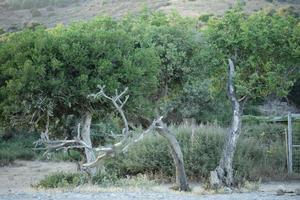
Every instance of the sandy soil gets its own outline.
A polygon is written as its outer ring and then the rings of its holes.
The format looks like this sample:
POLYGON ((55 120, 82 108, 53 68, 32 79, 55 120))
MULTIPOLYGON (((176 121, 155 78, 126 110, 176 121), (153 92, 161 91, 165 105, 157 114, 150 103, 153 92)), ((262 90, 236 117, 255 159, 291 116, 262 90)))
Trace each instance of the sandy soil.
POLYGON ((88 185, 70 189, 44 190, 36 190, 30 186, 34 184, 50 173, 60 171, 75 172, 76 166, 74 163, 62 162, 55 163, 55 162, 28 161, 16 161, 14 165, 0 168, 0 200, 34 200, 38 199, 53 200, 59 200, 64 199, 69 200, 73 199, 88 200, 98 199, 105 200, 115 199, 122 200, 132 200, 130 199, 142 200, 146 199, 153 200, 161 199, 166 200, 233 200, 250 200, 254 199, 265 200, 285 200, 283 199, 293 200, 300 199, 300 196, 296 196, 295 194, 286 194, 282 196, 276 196, 276 190, 280 187, 284 187, 286 190, 293 191, 297 188, 300 188, 300 181, 280 182, 273 182, 263 183, 259 191, 240 193, 235 192, 231 194, 209 194, 202 189, 201 184, 191 184, 193 191, 192 193, 187 193, 173 192, 168 189, 170 185, 160 185, 149 188, 103 188, 96 186, 88 185))
POLYGON ((0 194, 6 193, 17 192, 26 192, 34 190, 30 186, 35 184, 47 175, 54 172, 62 171, 66 171, 71 172, 76 170, 76 166, 74 163, 60 162, 57 163, 53 162, 29 161, 16 161, 13 165, 0 168, 0 194))

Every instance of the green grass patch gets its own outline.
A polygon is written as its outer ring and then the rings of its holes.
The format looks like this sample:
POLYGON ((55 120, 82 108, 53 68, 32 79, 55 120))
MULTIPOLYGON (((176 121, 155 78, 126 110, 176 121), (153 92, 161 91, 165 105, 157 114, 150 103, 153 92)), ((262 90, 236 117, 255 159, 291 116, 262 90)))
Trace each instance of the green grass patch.
MULTIPOLYGON (((129 176, 122 178, 117 177, 117 175, 99 171, 96 176, 92 177, 91 183, 98 185, 102 187, 129 187, 148 188, 157 184, 154 180, 150 180, 146 175, 139 174, 136 176, 131 177, 129 176)), ((73 188, 80 185, 86 184, 90 182, 90 180, 87 175, 78 173, 74 173, 56 172, 58 173, 53 173, 47 176, 38 183, 35 187, 40 188, 47 188, 45 189, 54 188, 73 188)))
POLYGON ((84 184, 88 182, 88 177, 83 174, 77 173, 72 173, 56 172, 58 173, 53 173, 47 176, 39 182, 36 186, 36 187, 41 188, 59 188, 76 187, 76 186, 84 184))

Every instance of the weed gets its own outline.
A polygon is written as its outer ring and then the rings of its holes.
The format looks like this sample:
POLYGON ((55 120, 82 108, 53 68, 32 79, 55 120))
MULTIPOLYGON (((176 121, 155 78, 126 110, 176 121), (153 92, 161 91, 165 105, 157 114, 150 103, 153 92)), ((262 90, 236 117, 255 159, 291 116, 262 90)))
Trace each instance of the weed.
POLYGON ((58 173, 54 173, 47 176, 38 183, 35 187, 42 188, 59 188, 64 187, 62 188, 71 187, 76 187, 76 186, 84 184, 88 182, 88 178, 85 175, 77 173, 72 173, 56 172, 58 173))

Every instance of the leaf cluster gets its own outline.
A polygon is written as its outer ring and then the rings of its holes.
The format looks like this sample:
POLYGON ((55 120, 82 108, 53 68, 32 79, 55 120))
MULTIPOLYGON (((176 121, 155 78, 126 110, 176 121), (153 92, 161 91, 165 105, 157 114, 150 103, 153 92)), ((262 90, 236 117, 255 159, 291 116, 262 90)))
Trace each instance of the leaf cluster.
POLYGON ((238 96, 241 97, 246 96, 250 98, 257 98, 264 97, 270 94, 275 94, 279 96, 286 96, 297 77, 300 77, 300 55, 299 51, 300 45, 299 41, 300 31, 299 20, 291 16, 286 16, 276 13, 269 13, 262 11, 254 13, 249 15, 244 13, 240 8, 237 7, 227 12, 222 18, 215 18, 209 21, 205 32, 210 44, 216 49, 213 51, 219 51, 221 55, 219 59, 223 61, 223 65, 215 68, 214 75, 217 79, 217 87, 222 88, 223 83, 226 82, 226 67, 228 58, 233 59, 236 67, 235 84, 238 96))

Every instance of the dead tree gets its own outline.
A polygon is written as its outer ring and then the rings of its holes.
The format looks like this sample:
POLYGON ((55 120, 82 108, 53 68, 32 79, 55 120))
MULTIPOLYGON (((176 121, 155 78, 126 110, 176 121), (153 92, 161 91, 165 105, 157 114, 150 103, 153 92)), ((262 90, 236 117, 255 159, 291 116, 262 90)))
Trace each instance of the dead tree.
POLYGON ((230 129, 227 135, 226 134, 225 142, 219 163, 215 170, 210 172, 210 183, 212 188, 218 188, 222 186, 226 186, 229 187, 233 186, 234 182, 233 173, 233 169, 232 164, 238 138, 239 138, 241 126, 242 107, 247 98, 245 97, 239 99, 236 97, 236 93, 233 81, 234 74, 235 72, 234 65, 231 59, 229 59, 228 75, 229 75, 228 80, 228 87, 227 94, 229 98, 232 105, 233 116, 230 129))
POLYGON ((84 149, 86 154, 87 162, 82 165, 82 168, 88 171, 91 175, 95 175, 97 167, 104 159, 115 154, 127 151, 128 148, 133 144, 138 142, 143 139, 146 134, 156 131, 165 138, 167 139, 174 162, 176 170, 176 182, 178 190, 184 191, 188 191, 189 188, 185 172, 182 152, 178 142, 174 134, 173 135, 161 119, 164 117, 159 117, 153 121, 151 125, 144 131, 138 134, 133 134, 133 132, 129 130, 128 122, 125 114, 123 108, 130 96, 125 96, 128 89, 127 88, 119 94, 116 90, 115 96, 110 96, 105 93, 104 88, 99 86, 100 91, 98 93, 89 95, 89 98, 97 99, 102 97, 110 101, 114 106, 123 120, 124 126, 122 133, 123 136, 122 140, 108 147, 101 146, 93 149, 90 137, 90 126, 92 117, 90 113, 86 113, 83 119, 83 129, 80 128, 80 124, 78 125, 77 136, 72 140, 50 140, 48 135, 49 129, 49 117, 45 132, 42 132, 41 137, 36 143, 36 145, 45 145, 45 148, 37 148, 40 149, 46 149, 45 155, 46 154, 52 151, 74 149, 84 149))

